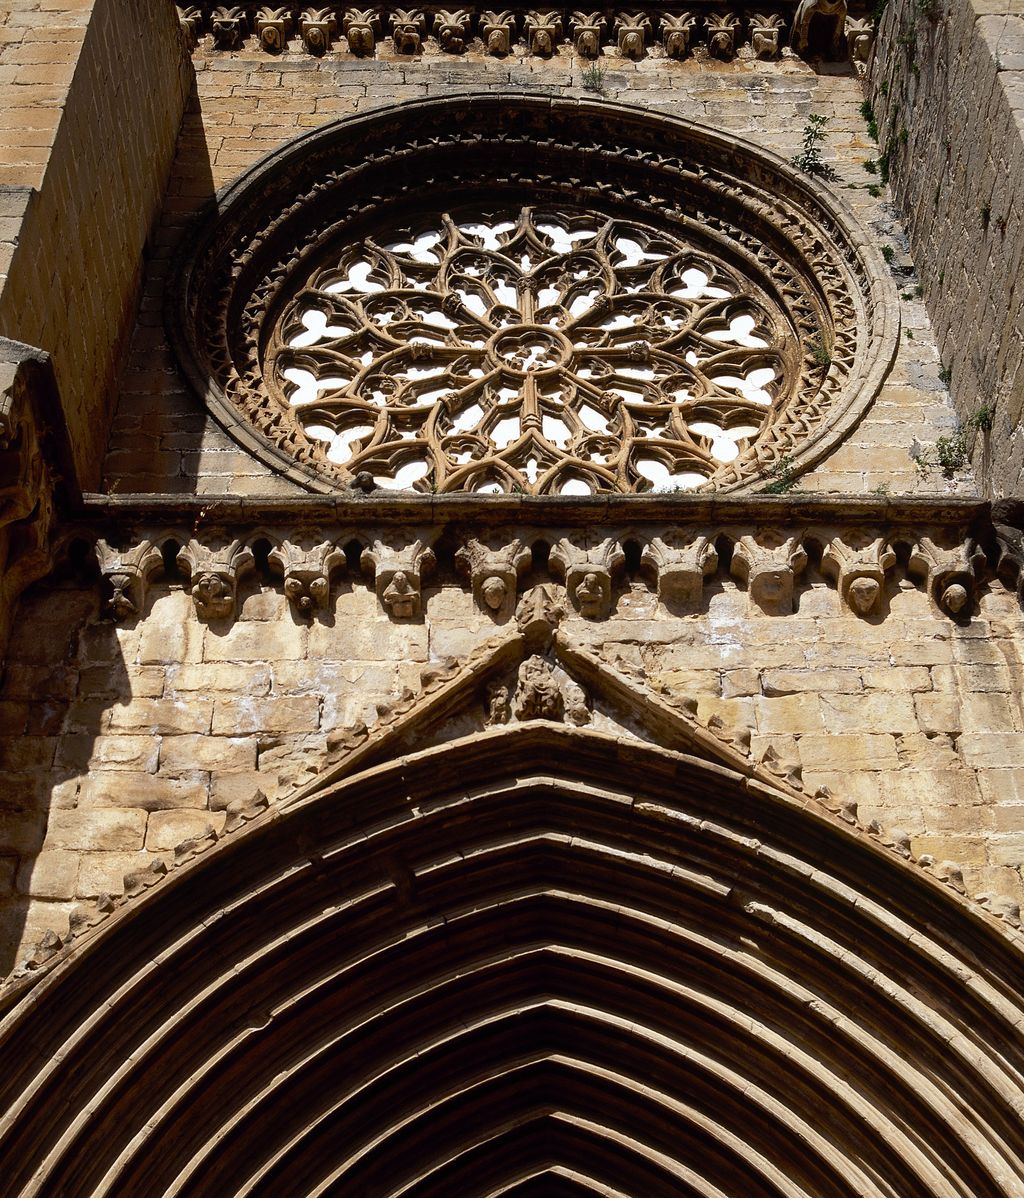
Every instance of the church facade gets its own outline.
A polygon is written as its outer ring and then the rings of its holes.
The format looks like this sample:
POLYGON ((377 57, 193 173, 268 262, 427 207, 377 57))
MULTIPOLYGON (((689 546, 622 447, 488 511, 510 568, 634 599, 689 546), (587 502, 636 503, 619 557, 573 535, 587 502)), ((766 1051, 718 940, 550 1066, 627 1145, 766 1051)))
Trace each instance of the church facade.
POLYGON ((0 1194, 68 1196, 473 1194, 1009 1197, 1024 1188, 1024 874, 1021 406, 1024 16, 1016 0, 858 6, 826 0, 731 12, 711 3, 622 10, 371 8, 17 0, 0 28, 0 93, 9 114, 0 175, 3 514, 0 709, 0 1194))

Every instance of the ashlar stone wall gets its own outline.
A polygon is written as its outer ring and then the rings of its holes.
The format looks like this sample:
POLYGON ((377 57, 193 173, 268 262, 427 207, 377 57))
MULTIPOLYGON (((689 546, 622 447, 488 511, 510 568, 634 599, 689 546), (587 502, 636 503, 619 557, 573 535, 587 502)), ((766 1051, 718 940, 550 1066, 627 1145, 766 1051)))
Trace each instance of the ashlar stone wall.
MULTIPOLYGON (((335 584, 329 609, 310 621, 296 614, 279 588, 250 575, 234 622, 202 623, 180 581, 154 583, 143 618, 117 625, 101 612, 96 581, 75 579, 37 585, 24 599, 0 694, 0 751, 5 779, 0 826, 0 941, 8 946, 35 944, 46 929, 64 930, 75 903, 121 892, 123 875, 154 859, 171 861, 176 844, 224 826, 228 804, 249 801, 259 788, 273 803, 309 780, 331 760, 336 734, 361 722, 371 725, 421 688, 422 676, 448 659, 463 660, 497 630, 494 621, 477 608, 468 589, 443 567, 425 593, 425 617, 399 622, 385 614, 370 582, 351 571, 335 584)), ((750 734, 750 759, 769 755, 799 768, 808 795, 825 785, 840 800, 857 802, 860 821, 905 829, 912 853, 960 862, 970 891, 1024 896, 1024 754, 1020 609, 1016 597, 994 582, 982 590, 978 612, 967 624, 953 623, 898 566, 889 584, 886 616, 864 620, 841 606, 836 591, 811 564, 798 583, 794 615, 770 616, 754 608, 743 587, 722 570, 707 582, 701 612, 676 616, 660 604, 648 581, 633 573, 622 578, 610 618, 592 621, 570 611, 563 627, 578 645, 633 673, 650 693, 697 701, 696 721, 750 734)))

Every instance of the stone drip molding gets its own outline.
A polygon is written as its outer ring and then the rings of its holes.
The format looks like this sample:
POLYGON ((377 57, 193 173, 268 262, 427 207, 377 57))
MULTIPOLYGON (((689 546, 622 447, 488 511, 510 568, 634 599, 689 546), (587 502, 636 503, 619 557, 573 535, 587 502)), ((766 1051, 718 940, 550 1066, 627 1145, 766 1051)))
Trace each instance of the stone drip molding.
MULTIPOLYGON (((538 721, 584 727, 598 706, 627 713, 658 743, 738 772, 753 791, 781 793, 846 826, 981 909, 1020 944, 1020 903, 1006 895, 968 892, 961 863, 924 854, 915 857, 907 830, 861 819, 856 800, 835 795, 828 787, 806 788, 799 763, 790 760, 771 743, 754 759, 748 729, 727 726, 717 715, 702 723, 696 698, 653 687, 643 668, 620 661, 608 662, 576 644, 563 625, 569 600, 563 587, 538 584, 522 595, 510 626, 486 640, 460 662, 453 659, 427 665, 421 671, 419 688, 380 706, 375 724, 357 723, 332 735, 325 760, 308 767, 306 780, 284 802, 272 805, 259 789, 249 800, 232 802, 222 834, 211 828, 176 845, 169 862, 160 857, 124 875, 122 895, 104 894, 72 911, 68 933, 48 930, 11 975, 0 983, 0 1005, 16 996, 66 956, 78 941, 97 932, 109 915, 137 903, 148 891, 252 823, 276 820, 282 811, 338 784, 424 747, 451 719, 475 712, 481 736, 501 725, 527 725, 538 721), (497 692, 505 694, 505 707, 496 707, 497 692), (565 677, 558 683, 556 667, 565 677), (574 706, 563 700, 572 694, 574 706)), ((623 747, 642 740, 622 736, 623 747)))
MULTIPOLYGON (((505 623, 514 608, 528 570, 564 586, 570 608, 588 621, 609 619, 629 558, 671 614, 684 615, 702 610, 704 583, 719 571, 731 574, 748 593, 750 615, 774 617, 793 614, 796 582, 813 556, 836 588, 844 610, 862 618, 881 619, 886 612, 885 594, 901 554, 908 574, 928 593, 935 615, 963 622, 970 619, 980 587, 990 578, 986 555, 973 533, 931 523, 901 530, 869 525, 846 527, 812 522, 800 526, 767 521, 705 526, 684 523, 612 525, 595 534, 570 527, 381 526, 333 525, 295 527, 267 525, 239 529, 213 523, 199 530, 182 527, 143 528, 123 539, 96 536, 95 549, 110 618, 120 621, 143 618, 150 587, 172 561, 186 581, 199 620, 229 622, 236 617, 241 581, 250 574, 261 575, 261 585, 280 585, 300 618, 313 619, 329 608, 332 584, 342 574, 371 583, 384 613, 397 622, 423 619, 425 583, 438 568, 438 551, 444 547, 446 569, 472 592, 478 610, 498 623, 505 623)), ((1011 562, 1001 548, 1000 571, 1006 576, 1011 562)))
POLYGON ((429 49, 453 56, 472 51, 501 58, 521 49, 533 57, 550 58, 567 45, 582 59, 594 60, 608 53, 633 62, 649 55, 670 59, 701 58, 770 60, 789 54, 808 55, 813 18, 820 18, 823 47, 833 59, 848 59, 863 70, 875 37, 871 17, 850 15, 845 0, 804 0, 797 4, 722 12, 720 7, 700 2, 686 7, 635 11, 608 9, 585 11, 558 8, 487 10, 474 6, 456 8, 224 5, 201 4, 176 6, 188 48, 232 52, 258 48, 273 56, 295 47, 316 58, 340 49, 364 58, 383 52, 411 58, 429 49))

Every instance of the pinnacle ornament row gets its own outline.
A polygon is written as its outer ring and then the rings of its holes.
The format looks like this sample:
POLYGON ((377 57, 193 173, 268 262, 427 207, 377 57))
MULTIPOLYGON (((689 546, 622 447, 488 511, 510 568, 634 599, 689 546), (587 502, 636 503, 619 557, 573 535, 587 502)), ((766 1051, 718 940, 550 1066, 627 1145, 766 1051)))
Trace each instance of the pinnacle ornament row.
POLYGON ((626 59, 638 60, 656 45, 668 58, 683 59, 700 43, 707 55, 730 60, 744 46, 755 59, 775 59, 787 44, 784 31, 790 27, 788 46, 797 54, 807 54, 812 18, 819 17, 828 30, 830 55, 865 64, 875 38, 872 19, 849 17, 846 0, 801 0, 790 20, 778 11, 739 13, 704 10, 577 11, 553 8, 518 10, 483 10, 472 6, 459 8, 359 8, 330 6, 179 4, 179 21, 191 49, 208 33, 214 50, 237 51, 251 43, 274 55, 295 43, 315 57, 340 48, 361 56, 372 56, 388 38, 395 54, 413 55, 422 51, 429 38, 444 53, 460 54, 472 48, 501 58, 522 45, 532 56, 549 57, 567 43, 583 58, 596 60, 607 46, 626 59))
MULTIPOLYGON (((809 548, 820 561, 820 572, 835 585, 845 610, 864 618, 881 616, 889 577, 902 553, 908 575, 924 586, 937 613, 962 622, 970 618, 987 559, 974 538, 933 529, 892 534, 880 530, 809 528, 795 531, 756 525, 708 533, 693 527, 666 525, 588 533, 577 530, 502 530, 458 536, 452 562, 481 612, 499 622, 510 616, 527 575, 541 570, 564 587, 569 607, 588 620, 609 618, 628 558, 672 615, 700 611, 705 580, 724 567, 746 590, 752 614, 781 615, 793 613, 796 581, 809 562, 809 548)), ((96 552, 109 614, 118 622, 143 617, 148 587, 172 562, 185 578, 199 619, 230 622, 237 614, 240 581, 259 567, 280 582, 297 615, 310 620, 329 607, 333 579, 346 571, 371 579, 382 610, 396 621, 422 618, 424 583, 436 566, 441 527, 425 529, 388 528, 369 533, 346 528, 236 531, 224 528, 188 533, 173 529, 145 533, 130 542, 96 539, 96 552)))

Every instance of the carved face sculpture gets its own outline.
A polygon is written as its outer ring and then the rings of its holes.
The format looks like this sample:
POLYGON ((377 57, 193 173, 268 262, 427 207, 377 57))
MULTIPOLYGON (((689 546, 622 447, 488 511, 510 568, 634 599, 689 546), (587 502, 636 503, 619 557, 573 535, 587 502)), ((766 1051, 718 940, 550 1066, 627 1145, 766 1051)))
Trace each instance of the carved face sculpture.
POLYGON ((856 578, 850 583, 848 591, 848 600, 855 611, 862 615, 867 615, 877 606, 881 593, 881 585, 877 579, 865 576, 856 578))
POLYGON ((208 618, 217 618, 229 616, 234 612, 235 599, 234 582, 229 576, 211 571, 202 572, 193 585, 191 591, 198 612, 208 618))
POLYGON ((488 608, 493 611, 498 611, 505 603, 508 593, 508 588, 505 580, 496 575, 491 575, 482 582, 480 591, 481 597, 488 608))

